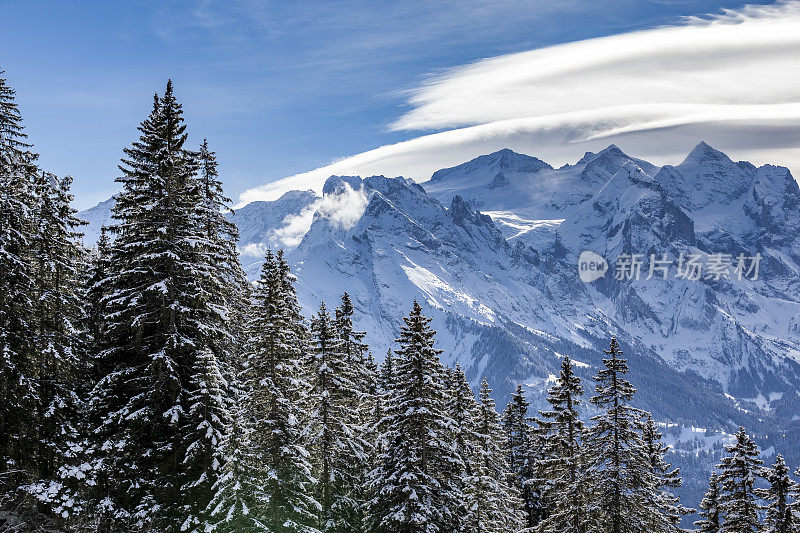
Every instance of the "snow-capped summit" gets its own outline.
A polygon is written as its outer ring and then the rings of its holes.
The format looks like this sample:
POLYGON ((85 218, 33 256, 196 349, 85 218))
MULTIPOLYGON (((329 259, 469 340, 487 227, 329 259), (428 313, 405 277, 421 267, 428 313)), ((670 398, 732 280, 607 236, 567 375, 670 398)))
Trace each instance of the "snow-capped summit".
POLYGON ((630 161, 634 163, 642 170, 650 175, 654 175, 654 171, 658 169, 653 165, 643 160, 631 158, 615 145, 613 144, 596 154, 588 152, 583 157, 575 166, 577 167, 583 165, 581 172, 581 178, 588 183, 596 185, 606 183, 620 168, 620 167, 630 161))
POLYGON ((469 179, 473 175, 477 173, 483 174, 488 173, 513 173, 531 174, 547 169, 552 169, 552 167, 538 158, 518 153, 506 148, 490 154, 480 156, 470 161, 457 166, 436 171, 431 178, 430 182, 437 182, 469 179))
POLYGON ((727 205, 739 198, 752 184, 755 176, 755 167, 746 163, 735 163, 728 156, 702 141, 693 149, 682 163, 676 166, 664 166, 656 177, 670 194, 682 208, 693 211, 712 205, 727 205))

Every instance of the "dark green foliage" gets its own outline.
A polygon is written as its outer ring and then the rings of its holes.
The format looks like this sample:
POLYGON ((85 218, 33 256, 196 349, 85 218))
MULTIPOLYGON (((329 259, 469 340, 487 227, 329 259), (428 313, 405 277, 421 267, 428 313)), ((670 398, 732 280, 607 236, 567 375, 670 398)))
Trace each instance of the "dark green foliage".
POLYGON ((562 362, 560 373, 554 385, 550 388, 547 399, 551 406, 551 410, 542 412, 541 426, 545 451, 545 457, 540 467, 546 484, 545 497, 551 504, 550 514, 541 525, 541 531, 556 533, 561 532, 581 533, 586 530, 586 485, 583 476, 586 464, 585 453, 581 441, 585 427, 580 417, 579 410, 583 389, 579 379, 574 373, 574 367, 569 357, 565 356, 562 362))
POLYGON ((370 481, 372 496, 370 503, 369 531, 378 532, 421 532, 432 533, 454 531, 454 511, 459 497, 453 473, 461 470, 463 465, 449 436, 453 422, 447 414, 445 382, 445 371, 438 357, 441 352, 434 347, 435 332, 429 328, 430 319, 423 315, 420 306, 416 300, 397 341, 399 346, 393 359, 392 394, 388 395, 382 424, 385 428, 385 447, 370 481))
POLYGON ((723 516, 722 514, 721 489, 718 475, 714 471, 709 480, 709 487, 701 503, 698 513, 702 518, 695 522, 698 533, 720 533, 722 529, 723 516))
POLYGON ((725 447, 727 455, 717 467, 721 489, 722 510, 724 514, 724 524, 722 529, 723 533, 753 533, 760 529, 759 510, 755 486, 763 462, 759 457, 759 452, 754 442, 747 434, 744 428, 740 427, 735 436, 735 443, 725 447))

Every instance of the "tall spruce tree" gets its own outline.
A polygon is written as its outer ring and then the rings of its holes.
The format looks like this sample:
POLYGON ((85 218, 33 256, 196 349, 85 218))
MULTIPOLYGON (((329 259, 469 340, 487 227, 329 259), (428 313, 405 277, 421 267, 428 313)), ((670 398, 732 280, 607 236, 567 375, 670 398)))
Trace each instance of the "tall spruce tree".
POLYGON ((394 356, 391 349, 389 349, 377 372, 376 381, 377 386, 373 410, 368 427, 369 431, 368 440, 370 447, 369 451, 370 455, 368 468, 364 485, 366 491, 365 495, 368 499, 370 495, 368 488, 369 482, 376 475, 376 468, 380 467, 382 454, 386 448, 387 425, 389 418, 384 416, 393 397, 394 356))
POLYGON ((91 375, 95 383, 98 379, 96 366, 96 358, 100 350, 102 336, 104 329, 103 325, 106 314, 103 305, 105 291, 104 284, 109 276, 109 264, 111 241, 107 229, 104 225, 95 247, 90 253, 88 272, 85 279, 83 292, 86 308, 86 324, 85 328, 87 349, 93 362, 91 375))
POLYGON ((219 175, 216 154, 211 150, 205 138, 198 153, 199 171, 197 181, 198 192, 200 199, 195 211, 199 230, 203 237, 201 248, 207 267, 213 302, 222 312, 227 314, 228 327, 223 336, 225 342, 220 343, 218 358, 226 365, 233 357, 231 352, 236 348, 237 335, 244 328, 236 328, 236 322, 242 318, 247 306, 248 283, 238 257, 237 244, 239 239, 238 228, 232 221, 225 217, 226 212, 233 212, 230 206, 232 200, 224 195, 222 180, 219 175))
POLYGON ((509 482, 510 474, 506 454, 503 448, 503 431, 488 382, 484 376, 481 383, 479 395, 479 402, 476 410, 474 436, 476 440, 473 455, 471 459, 472 471, 467 481, 466 496, 470 519, 468 530, 483 533, 499 533, 507 531, 517 531, 523 527, 525 517, 522 511, 522 502, 514 485, 509 482))
POLYGON ((717 466, 721 488, 722 509, 725 519, 722 531, 726 533, 749 533, 757 531, 760 527, 758 510, 759 511, 755 486, 763 462, 759 457, 759 452, 757 446, 747 434, 744 428, 740 427, 735 436, 735 443, 724 448, 728 455, 723 458, 721 463, 717 466))
MULTIPOLYGON (((313 495, 312 465, 309 461, 303 429, 303 409, 310 388, 302 370, 306 331, 301 319, 292 277, 281 253, 275 256, 268 250, 261 272, 261 277, 255 289, 247 328, 248 336, 244 352, 238 387, 241 391, 242 429, 247 450, 237 475, 241 486, 258 488, 252 493, 253 505, 229 506, 222 517, 229 523, 251 520, 270 532, 309 532, 318 531, 315 527, 320 506, 313 495)), ((238 466, 229 464, 225 468, 229 473, 238 466)), ((227 497, 218 490, 215 500, 227 497)), ((229 462, 238 455, 229 453, 229 462)))
POLYGON ((127 148, 120 167, 122 191, 116 196, 113 231, 116 235, 109 257, 109 276, 105 283, 103 347, 98 366, 101 378, 92 395, 92 414, 95 425, 96 462, 103 467, 98 486, 106 495, 112 527, 155 528, 165 531, 177 530, 184 521, 187 508, 209 500, 212 480, 202 486, 194 483, 200 476, 214 477, 206 468, 210 463, 193 452, 190 458, 186 450, 201 438, 202 422, 191 417, 214 410, 190 409, 196 399, 199 359, 209 348, 214 355, 225 326, 216 293, 219 286, 209 284, 209 261, 197 214, 202 199, 196 176, 197 154, 185 148, 187 136, 181 108, 174 95, 171 81, 162 97, 155 96, 152 111, 139 127, 140 138, 127 148))
POLYGON ((604 368, 599 371, 596 377, 596 394, 590 400, 601 412, 591 418, 595 422, 587 431, 585 447, 588 453, 587 484, 590 491, 587 509, 587 523, 589 531, 606 531, 610 533, 619 533, 639 531, 672 531, 674 527, 661 513, 659 506, 654 504, 653 497, 658 492, 658 485, 642 436, 642 421, 644 413, 629 404, 637 390, 622 376, 629 371, 616 339, 612 338, 609 350, 603 351, 611 357, 603 359, 604 368))
POLYGON ((766 503, 766 511, 765 522, 762 532, 767 533, 787 533, 796 532, 800 526, 800 522, 796 521, 793 511, 794 504, 792 500, 793 494, 797 489, 796 483, 791 479, 789 470, 782 455, 777 453, 776 459, 771 468, 766 469, 763 476, 769 484, 768 488, 760 490, 759 494, 766 503))
POLYGON ((332 532, 359 531, 362 520, 358 489, 360 471, 366 462, 366 446, 362 439, 359 423, 359 413, 356 409, 359 397, 357 380, 362 377, 354 372, 361 359, 361 354, 354 354, 352 361, 345 351, 345 340, 341 335, 337 325, 322 302, 318 313, 311 321, 310 378, 312 388, 308 401, 309 407, 308 446, 314 468, 314 476, 317 481, 315 495, 321 506, 318 526, 321 531, 332 532))
POLYGON ((521 385, 518 385, 503 413, 503 423, 505 435, 505 447, 513 482, 521 497, 526 520, 526 527, 532 528, 538 524, 544 516, 544 506, 541 495, 538 489, 540 479, 537 477, 536 464, 540 450, 538 444, 539 439, 529 421, 528 410, 530 404, 521 385))
MULTIPOLYGON (((11 88, 0 70, 0 509, 18 508, 17 499, 23 496, 18 489, 35 478, 38 457, 30 451, 37 449, 36 420, 37 388, 36 361, 30 332, 35 328, 31 321, 35 313, 34 290, 35 271, 31 255, 32 236, 35 230, 33 217, 36 201, 32 182, 37 172, 36 159, 25 139, 21 116, 11 88)), ((0 517, 0 527, 4 519, 0 517)))
POLYGON ((451 437, 455 447, 455 452, 463 465, 461 470, 450 474, 456 484, 456 490, 463 496, 457 500, 457 505, 453 510, 453 527, 460 531, 466 530, 476 527, 477 516, 474 516, 475 490, 474 486, 481 471, 479 447, 480 442, 477 430, 478 404, 464 373, 459 364, 454 368, 447 368, 448 376, 447 405, 448 413, 453 421, 451 437))
POLYGON ((586 491, 583 476, 585 461, 581 440, 585 428, 578 411, 584 390, 568 355, 562 361, 559 377, 548 393, 547 400, 551 406, 551 410, 542 412, 543 444, 546 458, 542 463, 541 468, 546 484, 545 499, 551 503, 550 514, 539 527, 539 531, 551 533, 583 533, 586 529, 585 519, 586 491))
POLYGON ((205 139, 198 153, 198 172, 193 184, 197 201, 193 208, 194 228, 200 239, 195 243, 196 263, 195 269, 198 280, 197 311, 203 324, 201 348, 195 357, 187 389, 189 405, 182 430, 184 440, 186 479, 182 490, 187 515, 182 527, 185 532, 195 528, 201 529, 208 520, 206 513, 221 462, 218 455, 225 430, 230 425, 231 392, 228 385, 233 378, 232 369, 241 336, 238 330, 246 292, 246 280, 237 256, 238 229, 223 215, 231 201, 224 195, 216 158, 205 139))
POLYGON ((714 471, 709 480, 709 487, 702 500, 698 512, 702 518, 694 523, 697 528, 698 533, 721 533, 723 520, 721 496, 721 489, 718 475, 714 471))
POLYGON ((85 335, 82 330, 85 324, 85 308, 82 292, 82 280, 79 270, 86 262, 86 251, 78 242, 80 235, 78 228, 84 223, 75 216, 70 189, 72 179, 68 176, 60 180, 51 174, 42 171, 34 181, 37 200, 34 216, 36 231, 32 239, 32 259, 34 263, 36 312, 31 321, 34 327, 31 332, 36 355, 37 395, 37 482, 29 488, 48 512, 62 520, 85 511, 78 493, 83 472, 80 466, 84 459, 77 452, 81 446, 84 409, 82 398, 88 385, 86 377, 90 362, 86 356, 85 335))
POLYGON ((678 531, 682 517, 694 511, 681 506, 678 496, 674 495, 672 490, 681 486, 682 482, 679 469, 674 469, 664 459, 670 448, 661 441, 662 436, 651 414, 647 413, 645 417, 642 435, 646 455, 650 464, 651 484, 653 491, 650 495, 650 506, 655 515, 653 525, 654 531, 678 531))
POLYGON ((435 332, 429 327, 430 319, 423 315, 420 305, 415 301, 397 340, 399 347, 395 352, 391 394, 387 396, 383 424, 386 429, 386 445, 381 454, 379 466, 373 471, 370 482, 372 496, 369 505, 368 530, 375 532, 435 533, 453 531, 453 512, 460 497, 451 474, 463 468, 450 437, 453 422, 447 413, 444 368, 437 356, 442 352, 434 347, 435 332))

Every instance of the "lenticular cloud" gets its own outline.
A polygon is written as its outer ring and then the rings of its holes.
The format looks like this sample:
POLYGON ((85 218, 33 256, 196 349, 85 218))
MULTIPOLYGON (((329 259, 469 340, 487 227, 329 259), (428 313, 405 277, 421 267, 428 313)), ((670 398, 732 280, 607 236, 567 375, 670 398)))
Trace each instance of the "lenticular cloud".
POLYGON ((287 190, 311 188, 319 192, 329 174, 401 175, 424 182, 434 171, 504 147, 531 154, 557 165, 574 161, 585 151, 597 151, 612 142, 657 164, 675 163, 700 140, 705 140, 741 159, 784 164, 800 176, 800 77, 800 0, 791 0, 767 6, 750 6, 709 16, 687 18, 678 24, 575 42, 486 59, 442 73, 407 94, 411 109, 392 124, 390 129, 408 131, 442 130, 340 159, 332 164, 246 191, 239 200, 243 203, 260 199, 274 199, 287 190))
POLYGON ((796 66, 800 51, 800 1, 791 1, 768 6, 749 6, 739 11, 727 11, 720 15, 686 19, 682 24, 570 43, 488 59, 450 70, 412 91, 408 102, 414 107, 391 126, 396 130, 420 130, 459 127, 525 117, 538 117, 624 105, 658 104, 666 116, 680 115, 682 111, 678 104, 751 105, 800 102, 800 69, 796 66))

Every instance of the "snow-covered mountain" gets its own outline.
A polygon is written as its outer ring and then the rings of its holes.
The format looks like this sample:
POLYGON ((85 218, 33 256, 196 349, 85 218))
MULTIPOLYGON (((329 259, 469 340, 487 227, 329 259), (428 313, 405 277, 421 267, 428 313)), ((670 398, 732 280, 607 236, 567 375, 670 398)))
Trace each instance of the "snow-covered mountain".
MULTIPOLYGON (((503 150, 436 173, 423 185, 402 178, 333 176, 326 182, 321 199, 311 191, 294 191, 273 202, 254 202, 232 215, 240 229, 243 260, 251 277, 257 274, 259 257, 266 247, 285 247, 298 277, 300 300, 309 315, 324 301, 333 306, 343 291, 349 291, 357 310, 356 320, 379 359, 390 348, 413 299, 418 299, 432 316, 446 363, 460 363, 474 385, 486 374, 498 394, 505 395, 520 381, 533 390, 545 390, 565 353, 575 360, 583 377, 589 379, 595 373, 611 334, 618 336, 628 358, 639 405, 672 425, 668 437, 678 451, 687 450, 683 468, 707 469, 696 450, 720 445, 714 431, 730 431, 741 423, 759 436, 762 447, 783 452, 794 465, 800 461, 800 191, 787 168, 736 162, 702 142, 679 165, 659 167, 629 156, 613 145, 596 154, 587 153, 575 164, 556 169, 534 157, 503 150), (578 256, 586 249, 606 258, 611 270, 595 282, 583 283, 578 274, 578 256), (707 265, 721 258, 731 262, 727 276, 675 277, 690 257, 707 265), (616 279, 614 268, 632 254, 642 254, 640 279, 616 279), (738 255, 760 258, 758 279, 736 275, 738 255), (650 255, 673 260, 665 280, 659 270, 649 276, 650 255)), ((104 203, 83 215, 95 225, 109 207, 104 203)), ((703 481, 700 476, 686 490, 696 495, 703 481)))

